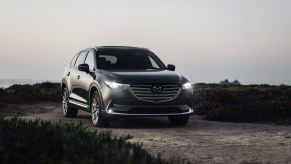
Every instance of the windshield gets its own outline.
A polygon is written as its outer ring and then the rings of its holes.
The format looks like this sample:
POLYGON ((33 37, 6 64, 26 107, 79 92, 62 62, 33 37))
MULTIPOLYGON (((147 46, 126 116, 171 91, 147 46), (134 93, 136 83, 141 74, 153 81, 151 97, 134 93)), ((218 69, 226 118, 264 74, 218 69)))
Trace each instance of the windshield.
POLYGON ((165 69, 165 65, 152 53, 151 52, 139 51, 103 51, 105 52, 100 51, 102 52, 97 52, 97 67, 100 69, 135 69, 150 70, 161 69, 165 69))

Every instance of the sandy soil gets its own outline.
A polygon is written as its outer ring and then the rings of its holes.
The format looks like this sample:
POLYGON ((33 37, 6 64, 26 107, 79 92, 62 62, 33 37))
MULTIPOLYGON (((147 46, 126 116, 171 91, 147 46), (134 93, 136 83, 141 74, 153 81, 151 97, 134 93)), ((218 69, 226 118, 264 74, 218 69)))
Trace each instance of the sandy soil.
MULTIPOLYGON (((194 163, 291 163, 291 126, 286 126, 266 124, 236 123, 227 123, 202 120, 198 117, 193 116, 187 126, 183 127, 172 127, 166 118, 130 118, 114 120, 110 128, 98 128, 101 131, 110 129, 114 135, 120 136, 129 134, 134 137, 129 141, 143 143, 143 147, 153 154, 158 155, 165 159, 173 159, 176 161, 188 161, 194 163)), ((89 128, 93 128, 91 121, 90 114, 80 111, 76 119, 63 118, 60 104, 47 102, 38 102, 40 103, 15 105, 0 105, 0 116, 3 117, 19 116, 28 119, 34 119, 39 118, 54 121, 62 120, 66 122, 74 122, 82 119, 89 128)))

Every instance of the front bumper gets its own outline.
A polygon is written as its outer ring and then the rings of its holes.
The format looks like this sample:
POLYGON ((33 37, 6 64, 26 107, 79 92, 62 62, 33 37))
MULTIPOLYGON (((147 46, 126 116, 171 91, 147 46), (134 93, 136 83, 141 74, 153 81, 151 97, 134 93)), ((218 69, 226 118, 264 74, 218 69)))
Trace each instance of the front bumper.
POLYGON ((172 106, 162 106, 158 107, 154 106, 120 106, 118 105, 106 110, 106 114, 108 115, 131 116, 170 116, 185 115, 189 115, 193 113, 193 109, 187 106, 188 105, 172 106))
POLYGON ((172 116, 185 115, 189 115, 193 113, 193 103, 192 101, 193 97, 193 93, 192 88, 188 89, 182 89, 176 97, 170 101, 158 103, 148 102, 138 99, 133 93, 129 85, 122 88, 114 89, 108 88, 105 84, 101 91, 103 102, 104 109, 102 113, 108 116, 172 116))

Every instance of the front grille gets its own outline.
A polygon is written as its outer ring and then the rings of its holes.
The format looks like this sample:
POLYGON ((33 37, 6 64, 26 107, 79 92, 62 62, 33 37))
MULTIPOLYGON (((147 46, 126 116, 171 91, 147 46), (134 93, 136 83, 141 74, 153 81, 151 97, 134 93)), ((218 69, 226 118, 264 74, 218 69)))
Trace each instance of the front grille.
POLYGON ((133 93, 138 99, 149 102, 153 102, 157 103, 169 101, 177 97, 181 89, 181 85, 177 84, 135 84, 130 86, 133 93))

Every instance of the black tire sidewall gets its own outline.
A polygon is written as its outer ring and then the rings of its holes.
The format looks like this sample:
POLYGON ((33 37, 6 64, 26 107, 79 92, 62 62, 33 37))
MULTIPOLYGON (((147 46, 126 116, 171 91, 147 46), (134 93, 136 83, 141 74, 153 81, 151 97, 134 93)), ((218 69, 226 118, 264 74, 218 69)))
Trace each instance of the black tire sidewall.
POLYGON ((96 124, 94 124, 93 119, 92 121, 92 117, 91 120, 94 126, 99 127, 108 127, 110 124, 110 120, 104 116, 102 115, 103 109, 103 102, 101 97, 98 91, 94 91, 94 93, 92 95, 90 104, 91 118, 92 116, 93 118, 92 113, 92 105, 93 99, 95 96, 96 94, 96 96, 99 100, 98 99, 100 108, 99 110, 101 111, 99 111, 98 120, 96 124))
MULTIPOLYGON (((64 111, 63 111, 63 115, 64 117, 73 118, 77 116, 78 110, 78 109, 73 108, 69 106, 69 102, 67 102, 67 110, 65 114, 64 111)), ((62 93, 63 95, 65 91, 67 95, 67 101, 69 100, 69 96, 68 89, 66 88, 64 88, 62 93)), ((62 105, 62 110, 63 110, 63 106, 62 105)))

